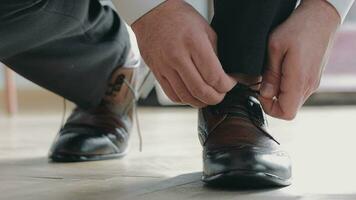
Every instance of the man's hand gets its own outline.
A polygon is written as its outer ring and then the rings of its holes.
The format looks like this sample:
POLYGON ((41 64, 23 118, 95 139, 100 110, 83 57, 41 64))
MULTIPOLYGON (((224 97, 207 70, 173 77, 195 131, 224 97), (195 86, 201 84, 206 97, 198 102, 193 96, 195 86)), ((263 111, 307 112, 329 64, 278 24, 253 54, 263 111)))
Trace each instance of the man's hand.
POLYGON ((225 73, 215 53, 216 45, 216 34, 202 16, 193 8, 182 0, 168 0, 135 22, 132 27, 137 37, 141 53, 145 61, 155 75, 168 97, 175 102, 188 104, 194 107, 203 107, 219 103, 224 97, 225 93, 232 89, 236 82, 225 73))
POLYGON ((335 33, 340 23, 340 18, 335 8, 324 0, 304 0, 302 3, 287 20, 273 31, 269 40, 269 61, 264 74, 262 83, 260 100, 266 113, 274 117, 289 120, 293 119, 300 108, 309 97, 318 87, 323 69, 327 58, 327 53, 335 33))

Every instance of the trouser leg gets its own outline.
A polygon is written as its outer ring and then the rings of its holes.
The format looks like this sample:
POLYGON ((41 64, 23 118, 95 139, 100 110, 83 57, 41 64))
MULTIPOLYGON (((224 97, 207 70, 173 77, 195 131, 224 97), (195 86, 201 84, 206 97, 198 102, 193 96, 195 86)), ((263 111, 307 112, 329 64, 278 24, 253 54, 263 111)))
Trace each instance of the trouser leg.
POLYGON ((121 19, 110 7, 101 5, 98 0, 0 0, 0 60, 19 74, 43 87, 72 101, 82 107, 86 108, 98 105, 104 95, 111 73, 119 66, 123 64, 130 47, 127 31, 121 19))
POLYGON ((218 55, 226 73, 239 73, 249 75, 262 75, 267 57, 267 51, 268 37, 272 30, 289 16, 296 6, 297 0, 215 0, 214 4, 215 14, 212 22, 212 26, 216 32, 218 37, 218 55))

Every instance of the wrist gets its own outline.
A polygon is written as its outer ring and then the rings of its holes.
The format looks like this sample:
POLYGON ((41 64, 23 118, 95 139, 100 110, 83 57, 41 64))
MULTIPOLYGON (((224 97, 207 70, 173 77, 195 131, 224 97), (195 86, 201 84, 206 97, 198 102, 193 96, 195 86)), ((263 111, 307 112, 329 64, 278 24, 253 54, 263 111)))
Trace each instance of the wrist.
MULTIPOLYGON (((323 4, 320 5, 327 5, 327 4, 333 8, 338 15, 340 19, 340 23, 342 23, 346 17, 347 14, 351 8, 355 0, 302 0, 302 4, 308 4, 318 2, 323 4)), ((328 8, 326 7, 324 7, 320 9, 328 8)))
POLYGON ((329 3, 335 8, 340 16, 341 20, 342 23, 346 17, 347 14, 351 8, 355 0, 325 0, 329 3))
POLYGON ((136 21, 147 13, 148 13, 153 10, 160 5, 166 2, 166 0, 120 0, 117 7, 121 17, 130 25, 131 25, 136 21))
POLYGON ((341 12, 340 14, 336 7, 327 0, 321 0, 324 2, 321 2, 321 3, 323 7, 320 9, 326 9, 330 14, 331 15, 337 20, 338 20, 339 24, 341 24, 343 20, 342 15, 341 17, 341 12))
POLYGON ((311 12, 315 12, 318 10, 323 12, 318 12, 321 16, 322 14, 321 18, 326 20, 330 22, 334 22, 338 25, 342 23, 342 18, 340 15, 340 14, 336 8, 330 3, 326 0, 303 0, 300 6, 309 9, 311 9, 311 12))

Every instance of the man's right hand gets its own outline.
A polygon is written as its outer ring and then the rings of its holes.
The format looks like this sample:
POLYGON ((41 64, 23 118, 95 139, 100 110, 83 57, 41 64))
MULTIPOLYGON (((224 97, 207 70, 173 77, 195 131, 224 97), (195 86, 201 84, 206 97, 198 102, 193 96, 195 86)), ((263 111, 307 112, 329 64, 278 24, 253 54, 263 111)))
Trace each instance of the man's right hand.
POLYGON ((203 17, 193 8, 188 4, 182 0, 168 0, 153 10, 142 17, 131 26, 136 34, 141 53, 145 61, 155 75, 160 84, 167 95, 174 102, 186 104, 196 107, 204 107, 208 105, 215 105, 222 101, 226 93, 234 87, 237 82, 225 73, 216 55, 216 43, 217 39, 215 33, 203 17))

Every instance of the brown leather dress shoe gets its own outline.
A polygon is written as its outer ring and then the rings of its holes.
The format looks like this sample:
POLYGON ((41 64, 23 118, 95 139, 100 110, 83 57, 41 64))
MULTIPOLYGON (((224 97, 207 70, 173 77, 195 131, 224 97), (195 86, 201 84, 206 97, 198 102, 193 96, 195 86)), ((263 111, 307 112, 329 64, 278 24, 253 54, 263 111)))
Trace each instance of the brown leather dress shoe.
POLYGON ((280 149, 279 143, 269 134, 266 128, 266 120, 262 109, 260 103, 257 98, 258 94, 247 86, 239 84, 227 94, 222 103, 215 106, 209 106, 199 110, 199 137, 203 147, 203 175, 202 180, 207 183, 213 185, 251 187, 255 188, 273 186, 286 186, 290 184, 291 174, 291 162, 287 153, 280 149))
POLYGON ((141 96, 147 96, 153 85, 153 77, 146 67, 145 69, 120 69, 120 73, 118 81, 122 83, 118 97, 122 100, 114 104, 105 102, 95 108, 86 110, 79 108, 75 108, 63 127, 59 132, 49 152, 49 159, 55 162, 68 162, 91 161, 118 158, 123 156, 127 153, 130 134, 133 122, 132 118, 137 94, 141 96), (125 87, 124 83, 128 83, 125 87))

